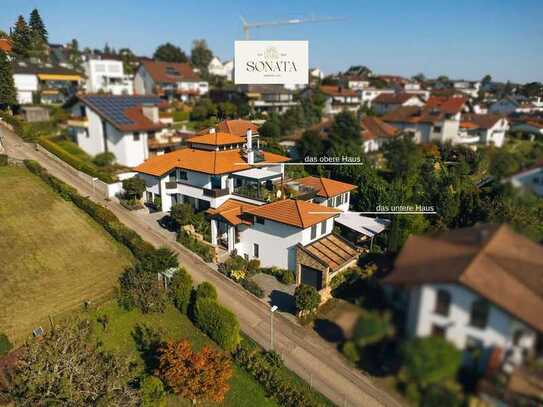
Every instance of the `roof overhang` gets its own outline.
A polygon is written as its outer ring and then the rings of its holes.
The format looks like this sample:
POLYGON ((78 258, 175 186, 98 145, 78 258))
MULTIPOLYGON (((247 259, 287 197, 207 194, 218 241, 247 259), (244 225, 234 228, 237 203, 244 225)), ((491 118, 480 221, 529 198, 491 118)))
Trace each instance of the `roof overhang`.
POLYGON ((252 168, 234 173, 231 175, 238 178, 241 178, 262 181, 280 178, 283 174, 273 171, 262 168, 252 168))
POLYGON ((390 220, 386 219, 374 218, 363 216, 355 212, 342 212, 335 220, 335 222, 348 228, 371 238, 380 233, 383 232, 390 223, 390 220))

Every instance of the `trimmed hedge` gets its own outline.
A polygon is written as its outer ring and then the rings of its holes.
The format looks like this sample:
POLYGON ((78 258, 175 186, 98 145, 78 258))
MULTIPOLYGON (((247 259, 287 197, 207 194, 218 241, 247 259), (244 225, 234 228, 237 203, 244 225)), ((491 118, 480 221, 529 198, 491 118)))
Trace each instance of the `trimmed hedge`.
POLYGON ((169 292, 173 302, 176 308, 180 310, 183 314, 187 314, 188 308, 191 298, 193 281, 190 275, 184 268, 180 268, 174 275, 172 279, 169 287, 170 291, 169 292))
POLYGON ((235 315, 230 311, 216 302, 216 301, 207 297, 202 299, 196 299, 193 311, 194 321, 195 325, 221 346, 224 350, 232 352, 236 349, 240 341, 240 328, 239 323, 235 315))
POLYGON ((200 256, 205 262, 212 262, 213 260, 212 248, 204 244, 191 236, 183 230, 180 230, 178 236, 178 242, 180 243, 188 249, 200 256))
POLYGON ((268 267, 266 268, 260 268, 260 272, 273 276, 280 282, 287 285, 293 284, 295 281, 295 277, 294 272, 287 269, 282 269, 275 267, 268 267))
POLYGON ((215 288, 211 283, 207 282, 202 282, 204 283, 199 284, 196 290, 195 295, 196 301, 203 299, 210 299, 215 301, 219 298, 217 292, 215 288))
POLYGON ((24 164, 31 172, 37 175, 50 186, 66 200, 70 200, 77 206, 84 211, 109 232, 113 238, 129 248, 136 258, 142 259, 155 249, 150 243, 143 240, 136 232, 122 224, 114 214, 108 209, 100 205, 95 203, 88 198, 82 196, 72 187, 53 176, 50 175, 38 162, 30 160, 25 160, 24 164))
POLYGON ((333 404, 319 394, 315 392, 304 382, 300 380, 292 373, 282 366, 275 358, 264 352, 252 341, 245 336, 233 354, 235 361, 257 381, 262 385, 268 395, 277 401, 281 406, 292 407, 309 407, 332 406, 333 404))

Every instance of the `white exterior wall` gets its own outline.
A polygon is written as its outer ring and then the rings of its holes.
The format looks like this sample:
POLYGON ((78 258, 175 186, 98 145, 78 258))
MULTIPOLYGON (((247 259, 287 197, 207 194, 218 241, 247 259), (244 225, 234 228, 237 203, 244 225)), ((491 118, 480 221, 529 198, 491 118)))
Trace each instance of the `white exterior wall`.
POLYGON ((523 329, 533 338, 532 342, 528 341, 527 344, 533 346, 535 342, 535 332, 525 324, 501 309, 491 304, 489 313, 487 326, 483 329, 478 328, 470 325, 470 315, 472 303, 481 298, 478 294, 457 284, 430 284, 420 286, 411 291, 407 326, 409 335, 422 337, 431 335, 433 324, 446 328, 446 339, 455 344, 458 349, 465 349, 468 336, 480 340, 484 347, 498 346, 507 349, 512 346, 514 333, 519 329, 523 329), (451 296, 451 302, 448 317, 434 313, 438 289, 447 290, 451 296))
POLYGON ((150 95, 154 93, 155 84, 153 80, 147 72, 144 67, 145 66, 140 66, 137 71, 134 78, 134 90, 135 94, 140 95, 150 95))
POLYGON ((543 168, 537 168, 532 170, 526 171, 515 175, 510 178, 510 181, 513 186, 519 188, 525 188, 534 192, 537 196, 543 197, 543 168))
MULTIPOLYGON (((92 110, 86 106, 86 115, 88 119, 88 138, 86 135, 82 137, 78 135, 77 142, 80 148, 90 155, 94 156, 105 151, 103 140, 102 123, 100 116, 92 110)), ((81 105, 78 103, 74 108, 74 109, 81 105)))
POLYGON ((504 143, 505 139, 505 135, 509 128, 509 122, 505 119, 499 119, 494 126, 484 132, 481 136, 481 142, 482 142, 488 145, 492 143, 497 147, 502 147, 504 143))
POLYGON ((118 130, 106 122, 107 142, 107 150, 115 155, 117 162, 122 165, 133 167, 143 163, 148 157, 148 138, 146 132, 139 132, 139 138, 137 141, 134 133, 123 133, 118 130))
POLYGON ((124 70, 122 61, 112 60, 89 60, 84 64, 85 73, 87 78, 86 85, 86 89, 88 93, 95 93, 101 91, 107 92, 116 95, 129 94, 127 95, 133 94, 133 83, 124 74, 124 70))
POLYGON ((17 93, 17 102, 20 104, 33 104, 33 94, 38 91, 38 79, 36 75, 30 74, 14 74, 13 77, 14 83, 17 93))

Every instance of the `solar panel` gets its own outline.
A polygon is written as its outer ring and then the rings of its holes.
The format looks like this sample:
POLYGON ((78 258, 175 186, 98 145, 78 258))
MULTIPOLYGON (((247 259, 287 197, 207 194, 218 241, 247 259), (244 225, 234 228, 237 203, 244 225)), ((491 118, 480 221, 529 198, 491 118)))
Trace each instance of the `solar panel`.
POLYGON ((112 121, 114 125, 130 125, 135 123, 123 114, 126 108, 138 107, 144 104, 158 104, 162 101, 159 97, 153 96, 146 96, 130 95, 122 96, 100 95, 93 95, 85 97, 101 115, 105 116, 112 121))

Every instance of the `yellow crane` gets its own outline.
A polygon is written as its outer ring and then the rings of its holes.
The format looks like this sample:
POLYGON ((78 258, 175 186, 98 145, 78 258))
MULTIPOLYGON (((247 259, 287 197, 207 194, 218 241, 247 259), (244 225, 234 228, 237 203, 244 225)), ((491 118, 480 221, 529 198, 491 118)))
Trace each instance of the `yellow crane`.
POLYGON ((345 20, 345 17, 322 17, 296 18, 285 20, 270 21, 256 22, 249 22, 242 16, 240 16, 242 21, 245 40, 250 40, 250 29, 254 28, 258 28, 271 26, 290 25, 309 23, 325 22, 334 21, 345 20))

